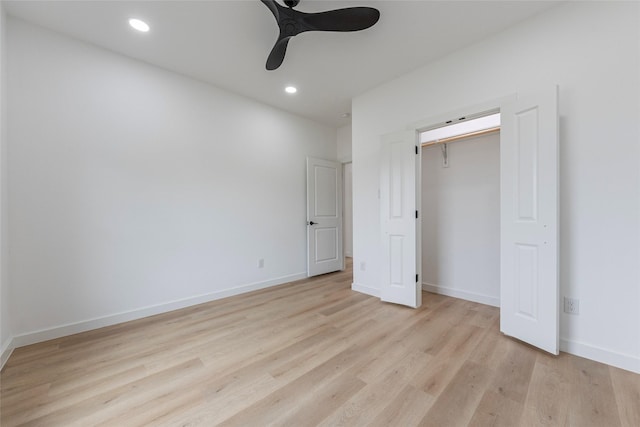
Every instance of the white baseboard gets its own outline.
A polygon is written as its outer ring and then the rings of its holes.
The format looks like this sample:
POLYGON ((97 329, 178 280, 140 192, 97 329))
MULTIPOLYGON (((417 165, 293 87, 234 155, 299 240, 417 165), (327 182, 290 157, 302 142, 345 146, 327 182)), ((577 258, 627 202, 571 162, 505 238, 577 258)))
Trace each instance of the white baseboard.
POLYGON ((8 339, 7 339, 5 343, 2 343, 2 345, 0 349, 0 370, 2 369, 12 353, 15 347, 13 337, 12 337, 8 339))
POLYGON ((99 328, 142 318, 175 310, 224 298, 285 283, 306 278, 308 274, 304 272, 275 278, 265 281, 253 283, 210 293, 128 311, 72 323, 14 336, 12 342, 13 349, 19 347, 66 336, 99 328))
POLYGON ((376 297, 380 297, 380 293, 379 289, 359 284, 355 283, 352 283, 352 290, 372 296, 376 297))
POLYGON ((606 364, 622 369, 640 374, 640 357, 616 352, 580 342, 570 340, 565 338, 560 338, 560 350, 567 353, 606 364))
MULTIPOLYGON (((619 353, 609 350, 591 345, 563 338, 560 339, 560 350, 567 353, 609 365, 636 373, 640 373, 640 357, 619 353)), ((427 283, 422 283, 423 290, 435 293, 454 297, 497 307, 501 306, 499 298, 439 286, 427 283)))
MULTIPOLYGON (((7 340, 0 349, 0 368, 1 370, 15 348, 94 329, 167 312, 223 298, 306 278, 306 272, 276 278, 262 282, 258 282, 207 294, 183 299, 130 311, 59 326, 16 336, 7 340)), ((575 355, 640 374, 640 357, 620 353, 572 340, 561 338, 560 343, 560 351, 575 355)), ((499 299, 486 296, 423 283, 423 289, 427 291, 499 307, 499 299)), ((352 282, 352 290, 376 297, 380 296, 379 289, 352 282)))
POLYGON ((494 297, 462 290, 445 287, 423 282, 422 287, 423 290, 434 293, 453 297, 479 303, 496 307, 500 307, 500 301, 499 297, 494 297))

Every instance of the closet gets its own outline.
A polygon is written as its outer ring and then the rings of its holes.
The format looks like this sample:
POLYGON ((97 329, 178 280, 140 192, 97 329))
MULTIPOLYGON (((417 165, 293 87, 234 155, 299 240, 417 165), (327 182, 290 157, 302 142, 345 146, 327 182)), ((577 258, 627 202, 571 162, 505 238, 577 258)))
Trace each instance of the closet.
POLYGON ((422 147, 422 185, 421 208, 422 250, 422 282, 424 290, 495 306, 500 306, 500 140, 499 123, 490 126, 470 123, 471 128, 435 135, 421 135, 422 147))

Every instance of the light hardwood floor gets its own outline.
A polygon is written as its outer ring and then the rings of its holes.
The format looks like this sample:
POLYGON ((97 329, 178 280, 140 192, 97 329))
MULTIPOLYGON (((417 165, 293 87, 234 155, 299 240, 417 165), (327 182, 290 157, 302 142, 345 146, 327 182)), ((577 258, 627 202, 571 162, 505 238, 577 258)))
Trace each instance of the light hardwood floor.
POLYGON ((347 270, 93 331, 16 349, 1 374, 1 426, 254 426, 277 425, 299 426, 418 425, 443 427, 448 426, 640 426, 640 376, 568 354, 552 357, 498 333, 498 309, 448 297, 424 293, 424 306, 417 310, 381 303, 378 299, 350 291, 351 271, 347 270))

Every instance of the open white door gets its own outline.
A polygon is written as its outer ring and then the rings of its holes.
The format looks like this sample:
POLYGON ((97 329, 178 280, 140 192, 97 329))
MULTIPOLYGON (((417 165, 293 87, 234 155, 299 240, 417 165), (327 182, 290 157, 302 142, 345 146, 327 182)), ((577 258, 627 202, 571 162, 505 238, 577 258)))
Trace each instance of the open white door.
POLYGON ((501 109, 501 273, 501 293, 500 326, 503 333, 521 340, 554 354, 559 353, 558 225, 558 127, 557 86, 544 92, 520 95, 517 101, 501 109))
POLYGON ((422 304, 421 286, 419 282, 420 266, 418 259, 420 252, 421 239, 418 231, 417 208, 419 197, 419 180, 420 169, 416 131, 406 131, 382 136, 380 205, 383 248, 381 291, 381 300, 417 308, 422 304))
POLYGON ((344 263, 342 239, 342 165, 336 162, 313 158, 307 158, 307 273, 309 277, 340 270, 344 268, 344 263))

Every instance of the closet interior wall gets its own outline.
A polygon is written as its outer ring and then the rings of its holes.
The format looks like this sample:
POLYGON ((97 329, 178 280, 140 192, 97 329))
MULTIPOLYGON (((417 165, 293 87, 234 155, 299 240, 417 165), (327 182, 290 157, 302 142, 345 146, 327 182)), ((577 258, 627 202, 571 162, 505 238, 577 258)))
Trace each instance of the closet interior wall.
POLYGON ((442 144, 422 148, 422 263, 423 289, 435 292, 499 307, 500 299, 500 147, 499 131, 488 134, 461 139, 447 144, 448 167, 444 167, 442 144))

